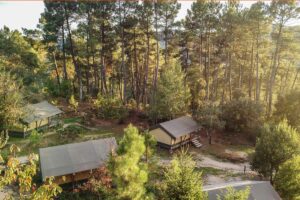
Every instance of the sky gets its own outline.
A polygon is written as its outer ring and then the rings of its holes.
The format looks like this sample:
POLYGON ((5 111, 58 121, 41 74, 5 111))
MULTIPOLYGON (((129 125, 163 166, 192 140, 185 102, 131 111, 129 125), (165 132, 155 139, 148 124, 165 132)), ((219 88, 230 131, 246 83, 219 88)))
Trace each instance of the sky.
MULTIPOLYGON (((41 14, 44 10, 44 5, 43 1, 36 0, 32 1, 26 1, 22 0, 16 1, 6 1, 0 0, 0 29, 5 25, 12 29, 16 29, 21 30, 22 27, 30 29, 34 29, 38 23, 41 14)), ((193 1, 191 0, 186 0, 180 1, 177 2, 181 3, 181 8, 178 15, 178 19, 183 19, 186 14, 188 9, 190 8, 193 1)), ((242 3, 246 6, 249 6, 256 1, 246 1, 242 3)), ((289 25, 294 25, 299 24, 300 19, 298 22, 292 21, 289 25)))

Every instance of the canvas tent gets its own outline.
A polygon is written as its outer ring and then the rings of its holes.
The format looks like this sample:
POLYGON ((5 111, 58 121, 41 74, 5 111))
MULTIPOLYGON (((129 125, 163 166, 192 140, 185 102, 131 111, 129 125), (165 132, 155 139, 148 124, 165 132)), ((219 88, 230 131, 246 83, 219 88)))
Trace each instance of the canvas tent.
POLYGON ((116 139, 112 137, 103 139, 86 141, 87 142, 76 143, 44 148, 39 149, 40 165, 42 176, 42 180, 45 181, 47 177, 55 177, 54 181, 59 184, 68 183, 86 179, 89 178, 93 170, 98 168, 106 162, 110 154, 117 146, 116 139))
POLYGON ((186 144, 190 142, 192 138, 194 133, 198 132, 201 128, 201 126, 189 116, 184 116, 175 119, 158 124, 157 126, 151 129, 149 133, 153 135, 156 139, 159 145, 163 147, 167 148, 171 150, 186 144))
POLYGON ((222 195, 226 194, 227 189, 225 188, 231 187, 235 189, 236 190, 241 190, 247 188, 245 187, 250 187, 250 193, 248 199, 249 200, 281 200, 280 196, 278 194, 274 189, 270 183, 271 182, 263 181, 240 181, 238 182, 233 182, 218 184, 205 186, 204 185, 203 190, 208 193, 208 199, 211 200, 216 200, 218 199, 218 195, 222 196, 222 195))
POLYGON ((24 109, 25 115, 21 118, 19 123, 15 124, 15 126, 10 129, 10 135, 21 136, 25 137, 26 135, 34 129, 38 129, 43 127, 48 126, 54 125, 57 121, 56 119, 62 112, 60 109, 46 101, 42 101, 42 102, 35 104, 31 104, 27 105, 24 109))

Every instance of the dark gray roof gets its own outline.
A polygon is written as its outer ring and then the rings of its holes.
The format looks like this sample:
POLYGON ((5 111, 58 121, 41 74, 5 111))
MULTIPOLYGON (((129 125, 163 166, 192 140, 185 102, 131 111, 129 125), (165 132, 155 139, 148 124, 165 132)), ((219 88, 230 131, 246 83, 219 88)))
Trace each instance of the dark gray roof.
POLYGON ((178 138, 179 137, 196 131, 200 129, 201 126, 189 116, 184 116, 166 122, 160 123, 159 126, 163 129, 170 135, 174 138, 178 138))
POLYGON ((42 178, 44 181, 47 177, 54 176, 60 176, 88 170, 95 169, 99 167, 105 163, 111 151, 117 147, 116 141, 114 137, 104 139, 85 141, 87 142, 76 143, 44 148, 39 149, 40 165, 41 170, 42 174, 42 178))
POLYGON ((63 112, 58 108, 55 106, 51 104, 46 101, 42 101, 42 102, 35 104, 30 104, 25 107, 25 111, 26 113, 24 118, 21 120, 27 123, 31 123, 35 121, 45 119, 49 117, 54 116, 63 112))
POLYGON ((248 185, 251 189, 250 194, 248 200, 281 200, 280 196, 278 194, 274 189, 270 183, 266 181, 242 181, 238 182, 232 182, 221 184, 211 185, 202 187, 204 188, 202 189, 208 193, 208 199, 211 200, 217 200, 217 195, 222 195, 225 191, 226 193, 226 188, 231 187, 232 187, 237 190, 245 189, 248 185))

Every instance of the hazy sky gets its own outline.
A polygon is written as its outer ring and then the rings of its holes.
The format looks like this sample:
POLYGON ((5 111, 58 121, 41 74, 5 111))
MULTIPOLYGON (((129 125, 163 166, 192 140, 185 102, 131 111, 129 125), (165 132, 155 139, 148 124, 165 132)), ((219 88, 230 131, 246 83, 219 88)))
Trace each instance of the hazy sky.
MULTIPOLYGON (((21 30, 22 27, 27 28, 32 28, 30 29, 36 28, 40 15, 43 11, 44 10, 44 6, 43 1, 37 1, 39 0, 31 1, 4 1, 0 0, 0 28, 1 28, 5 25, 9 27, 11 29, 17 29, 21 30)), ((178 0, 181 4, 181 9, 179 12, 178 17, 179 19, 183 18, 186 14, 188 9, 190 8, 193 1, 191 0, 186 0, 182 1, 178 0)), ((246 6, 247 6, 256 1, 244 1, 247 3, 242 3, 246 6)), ((298 22, 290 22, 294 24, 298 22)))

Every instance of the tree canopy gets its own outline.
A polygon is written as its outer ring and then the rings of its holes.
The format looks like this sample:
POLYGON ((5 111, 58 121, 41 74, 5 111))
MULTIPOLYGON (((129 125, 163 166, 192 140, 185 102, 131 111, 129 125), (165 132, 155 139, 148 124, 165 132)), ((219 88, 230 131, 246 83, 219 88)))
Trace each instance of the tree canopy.
POLYGON ((277 125, 269 125, 267 124, 263 127, 259 137, 257 140, 255 150, 251 164, 252 168, 260 173, 266 177, 270 177, 270 180, 273 181, 274 176, 278 171, 281 164, 288 160, 292 158, 300 152, 300 136, 298 132, 289 125, 285 119, 277 125))

